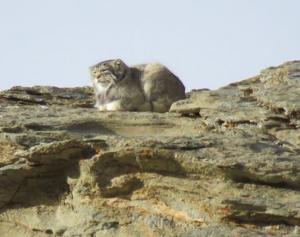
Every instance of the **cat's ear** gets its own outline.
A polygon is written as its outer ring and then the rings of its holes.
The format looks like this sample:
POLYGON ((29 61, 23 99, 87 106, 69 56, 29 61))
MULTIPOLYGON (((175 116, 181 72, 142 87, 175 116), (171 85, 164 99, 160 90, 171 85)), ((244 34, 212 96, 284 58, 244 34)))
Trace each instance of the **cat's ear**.
POLYGON ((123 64, 124 64, 122 60, 120 59, 116 59, 115 63, 117 63, 115 64, 119 66, 123 64))
POLYGON ((128 67, 126 63, 121 59, 116 59, 115 61, 115 65, 122 66, 127 68, 128 67))

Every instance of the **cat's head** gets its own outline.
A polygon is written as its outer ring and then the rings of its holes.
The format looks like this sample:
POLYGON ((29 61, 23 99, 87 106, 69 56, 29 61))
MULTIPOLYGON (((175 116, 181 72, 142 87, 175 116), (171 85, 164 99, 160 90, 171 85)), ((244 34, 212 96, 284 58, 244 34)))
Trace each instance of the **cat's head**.
POLYGON ((90 72, 91 75, 94 83, 101 84, 104 86, 112 83, 115 84, 123 80, 128 74, 130 69, 129 68, 121 59, 117 59, 113 60, 109 60, 101 62, 89 68, 90 72))

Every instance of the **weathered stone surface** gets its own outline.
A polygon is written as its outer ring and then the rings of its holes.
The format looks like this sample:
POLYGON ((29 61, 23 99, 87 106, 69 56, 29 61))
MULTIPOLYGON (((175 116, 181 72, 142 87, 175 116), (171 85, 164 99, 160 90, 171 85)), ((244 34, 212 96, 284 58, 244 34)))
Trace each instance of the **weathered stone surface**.
POLYGON ((190 92, 187 99, 173 104, 170 113, 100 112, 93 108, 93 96, 91 88, 17 87, 0 93, 0 237, 19 236, 124 236, 229 236, 282 236, 291 237, 300 235, 300 73, 299 60, 263 70, 259 76, 229 85, 214 91, 204 89, 190 92))

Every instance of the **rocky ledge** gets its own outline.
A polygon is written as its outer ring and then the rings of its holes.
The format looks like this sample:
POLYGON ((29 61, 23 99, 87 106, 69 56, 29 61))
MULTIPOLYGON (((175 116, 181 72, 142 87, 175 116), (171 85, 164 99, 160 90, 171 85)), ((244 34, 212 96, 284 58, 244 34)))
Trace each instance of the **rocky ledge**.
POLYGON ((53 236, 88 236, 92 237, 109 236, 214 236, 218 237, 289 236, 300 236, 300 165, 300 60, 263 70, 260 75, 213 91, 203 89, 190 92, 187 99, 173 104, 169 113, 100 112, 93 108, 92 88, 16 87, 0 93, 0 237, 53 236))

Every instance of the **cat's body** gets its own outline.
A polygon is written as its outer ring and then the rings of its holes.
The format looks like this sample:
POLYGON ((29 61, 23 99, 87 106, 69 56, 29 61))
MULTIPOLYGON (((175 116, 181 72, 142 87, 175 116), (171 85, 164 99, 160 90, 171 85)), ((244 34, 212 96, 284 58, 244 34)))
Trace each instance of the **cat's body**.
POLYGON ((180 80, 164 66, 158 63, 140 65, 129 67, 121 60, 117 59, 103 62, 91 67, 90 70, 92 76, 96 99, 96 103, 95 106, 101 111, 142 111, 167 112, 173 102, 180 100, 185 98, 185 90, 184 86, 180 80))

